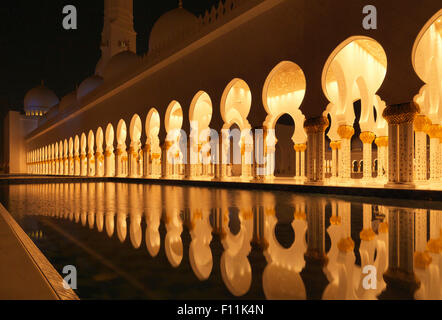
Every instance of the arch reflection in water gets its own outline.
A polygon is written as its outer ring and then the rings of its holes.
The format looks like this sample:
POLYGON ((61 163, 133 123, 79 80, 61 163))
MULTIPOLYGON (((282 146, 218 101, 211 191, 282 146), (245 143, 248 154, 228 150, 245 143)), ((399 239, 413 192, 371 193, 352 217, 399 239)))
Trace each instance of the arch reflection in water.
POLYGON ((253 235, 253 213, 251 205, 250 193, 245 191, 239 191, 237 200, 240 208, 238 215, 240 223, 240 229, 237 234, 233 234, 229 228, 230 211, 223 211, 222 228, 222 243, 224 251, 221 257, 221 273, 223 281, 230 292, 235 296, 243 296, 249 291, 252 280, 252 271, 248 256, 251 250, 251 242, 253 235))
MULTIPOLYGON (((398 208, 331 198, 327 200, 319 196, 300 196, 288 193, 250 191, 112 183, 54 184, 9 186, 7 208, 38 245, 51 238, 51 226, 63 234, 67 231, 75 239, 78 235, 73 223, 81 225, 87 239, 100 239, 99 233, 106 231, 105 244, 97 245, 112 250, 131 250, 140 248, 145 243, 148 254, 160 261, 164 258, 167 265, 160 268, 167 270, 172 265, 177 273, 193 272, 198 280, 208 282, 207 286, 217 285, 213 265, 219 258, 221 279, 232 296, 255 296, 258 286, 252 286, 252 281, 262 281, 263 294, 268 299, 304 299, 316 296, 323 299, 373 299, 391 297, 405 297, 419 299, 441 299, 441 265, 442 259, 441 248, 442 212, 436 205, 429 209, 398 208), (377 268, 376 289, 365 290, 363 283, 365 276, 363 270, 368 264, 377 268), (403 276, 407 277, 404 285, 415 284, 415 289, 398 292, 394 284, 403 276), (159 255, 161 246, 161 217, 165 225, 164 256, 159 255), (265 258, 262 273, 252 278, 252 268, 261 272, 260 265, 265 258), (322 287, 314 287, 321 277, 325 279, 322 287), (186 253, 189 258, 190 269, 183 263, 186 253), (183 237, 184 227, 188 227, 189 237, 183 237), (326 263, 320 265, 322 255, 327 256, 326 263), (212 232, 221 236, 213 238, 212 232), (189 252, 183 252, 188 244, 189 252), (129 235, 130 243, 125 241, 129 235)), ((64 259, 86 260, 76 249, 57 253, 64 259)), ((83 243, 91 250, 95 250, 96 243, 83 243)), ((59 246, 51 243, 50 251, 59 246)), ((71 240, 65 240, 71 248, 71 240)), ((130 270, 135 276, 138 270, 130 270)), ((125 267, 133 268, 132 262, 125 267)), ((142 259, 147 264, 154 262, 142 259)))
POLYGON ((295 235, 295 239, 289 248, 284 248, 279 242, 276 237, 275 230, 278 220, 276 215, 274 194, 268 193, 263 194, 264 212, 264 232, 265 246, 264 255, 268 263, 263 274, 263 287, 266 298, 279 300, 284 299, 297 300, 306 299, 305 287, 300 274, 305 265, 304 254, 307 248, 305 237, 307 229, 305 206, 301 197, 294 197, 295 210, 291 227, 295 235))
POLYGON ((190 234, 192 239, 190 244, 189 253, 189 259, 193 271, 199 280, 204 280, 208 279, 211 273, 213 265, 213 258, 210 246, 212 239, 212 227, 209 218, 211 212, 210 201, 209 203, 199 200, 202 199, 210 199, 210 191, 207 189, 189 188, 190 220, 190 234))

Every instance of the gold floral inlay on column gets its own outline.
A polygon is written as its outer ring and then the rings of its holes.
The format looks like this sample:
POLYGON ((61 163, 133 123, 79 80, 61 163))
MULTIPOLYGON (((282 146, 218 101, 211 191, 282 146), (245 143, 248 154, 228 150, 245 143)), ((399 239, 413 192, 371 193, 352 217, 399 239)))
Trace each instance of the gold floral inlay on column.
POLYGON ((430 119, 427 116, 423 115, 417 115, 414 121, 414 130, 417 132, 427 132, 429 128, 432 123, 430 119))
POLYGON ((352 126, 344 125, 339 127, 337 133, 338 131, 339 136, 343 139, 351 139, 355 132, 353 127, 352 126))
POLYGON ((341 149, 341 141, 331 141, 330 144, 331 149, 333 150, 337 150, 341 149))
POLYGON ((388 147, 388 138, 387 136, 383 136, 381 137, 377 137, 375 140, 376 145, 379 147, 388 147))
POLYGON ((373 140, 374 141, 376 136, 375 135, 373 132, 365 131, 360 134, 360 140, 365 144, 372 144, 373 140))

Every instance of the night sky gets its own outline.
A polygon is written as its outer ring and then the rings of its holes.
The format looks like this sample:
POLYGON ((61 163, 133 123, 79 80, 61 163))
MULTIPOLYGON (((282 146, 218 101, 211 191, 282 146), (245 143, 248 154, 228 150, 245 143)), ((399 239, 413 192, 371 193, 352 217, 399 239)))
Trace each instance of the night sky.
MULTIPOLYGON (((0 47, 1 56, 0 113, 4 115, 7 110, 23 110, 23 99, 26 92, 44 80, 46 86, 53 90, 59 98, 72 91, 83 80, 94 73, 96 64, 101 54, 99 47, 103 25, 103 12, 104 0, 25 0, 1 1, 0 10, 0 47), (78 11, 78 30, 64 30, 62 26, 63 15, 62 8, 69 4, 75 5, 78 11)), ((147 52, 150 30, 156 20, 164 13, 178 6, 178 0, 163 0, 159 1, 145 0, 134 0, 134 27, 137 34, 137 53, 142 56, 147 52)), ((213 5, 218 3, 218 0, 184 0, 184 8, 198 16, 213 5)))

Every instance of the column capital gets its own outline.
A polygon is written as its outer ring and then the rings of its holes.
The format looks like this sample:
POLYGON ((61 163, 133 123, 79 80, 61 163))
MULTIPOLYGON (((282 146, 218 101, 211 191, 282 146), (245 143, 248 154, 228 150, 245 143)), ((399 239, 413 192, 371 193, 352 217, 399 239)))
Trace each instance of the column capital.
POLYGON ((329 122, 327 117, 321 116, 319 117, 311 118, 307 119, 304 123, 304 128, 307 133, 315 133, 324 132, 329 125, 329 122))
POLYGON ((442 126, 438 124, 432 124, 428 126, 427 133, 428 134, 430 138, 438 138, 440 137, 440 133, 442 130, 442 126))
POLYGON ((384 110, 382 115, 386 120, 390 124, 398 124, 414 122, 415 117, 420 111, 419 106, 413 102, 410 103, 391 105, 384 110))
POLYGON ((427 132, 429 128, 432 123, 430 119, 427 116, 423 115, 417 115, 414 121, 414 130, 417 132, 427 132))
POLYGON ((331 149, 333 150, 337 150, 341 149, 341 141, 331 141, 330 144, 331 149))
POLYGON ((377 137, 375 140, 376 145, 379 147, 388 147, 388 136, 380 136, 382 137, 377 137))
POLYGON ((338 129, 338 133, 341 138, 344 139, 351 139, 355 132, 353 127, 348 125, 341 125, 338 129))
POLYGON ((295 144, 294 146, 294 150, 297 152, 305 152, 307 148, 307 145, 305 144, 295 144))
POLYGON ((376 135, 374 133, 369 131, 365 131, 360 134, 360 138, 363 143, 366 144, 372 144, 376 137, 376 135))

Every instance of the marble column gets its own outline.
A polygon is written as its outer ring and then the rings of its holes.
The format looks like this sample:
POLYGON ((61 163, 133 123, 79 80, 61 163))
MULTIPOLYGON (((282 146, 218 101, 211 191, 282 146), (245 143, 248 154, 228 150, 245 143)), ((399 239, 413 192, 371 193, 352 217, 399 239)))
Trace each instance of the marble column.
POLYGON ((414 186, 414 137, 413 126, 414 120, 418 112, 420 111, 418 106, 414 102, 410 103, 389 106, 384 110, 383 117, 387 120, 389 128, 389 180, 388 185, 394 185, 398 184, 403 185, 414 186))
POLYGON ((307 144, 303 143, 304 144, 295 144, 294 147, 296 154, 296 161, 295 165, 296 169, 296 174, 295 178, 299 180, 305 180, 305 152, 307 149, 307 144))
POLYGON ((439 157, 440 153, 439 142, 439 132, 441 125, 437 124, 432 124, 428 126, 427 132, 430 138, 430 180, 433 182, 439 182, 439 161, 440 161, 439 157))
POLYGON ((414 264, 419 265, 420 261, 416 261, 414 254, 415 242, 415 214, 414 209, 394 208, 390 208, 388 216, 389 248, 389 258, 388 269, 384 275, 384 279, 387 285, 386 290, 379 297, 386 299, 413 299, 415 291, 419 288, 419 283, 414 272, 414 264))
POLYGON ((415 139, 415 181, 422 182, 427 180, 427 135, 426 133, 431 125, 431 121, 424 115, 418 115, 414 121, 415 139))
POLYGON ((383 136, 381 137, 377 137, 375 140, 378 150, 378 173, 377 178, 383 179, 387 179, 388 175, 388 138, 387 136, 383 136))
POLYGON ((332 150, 332 170, 331 174, 332 179, 333 179, 337 178, 338 174, 338 153, 341 148, 341 141, 332 141, 330 144, 330 146, 332 150))
POLYGON ((375 138, 375 134, 372 132, 367 131, 360 134, 360 138, 363 143, 363 164, 364 162, 363 171, 363 180, 367 181, 372 179, 372 144, 375 138))
POLYGON ((344 182, 350 182, 351 176, 351 169, 352 165, 351 160, 351 139, 354 134, 354 127, 347 125, 343 125, 338 128, 338 133, 341 138, 341 151, 339 161, 340 161, 339 176, 344 182))
POLYGON ((152 174, 151 155, 150 157, 151 151, 151 147, 149 143, 146 143, 143 149, 142 148, 143 156, 143 168, 144 178, 147 178, 151 176, 152 174))
POLYGON ((329 120, 325 117, 321 116, 321 117, 307 119, 304 124, 304 127, 307 134, 307 176, 308 182, 313 183, 323 183, 325 175, 324 170, 324 158, 325 150, 324 134, 325 130, 329 125, 329 120))

